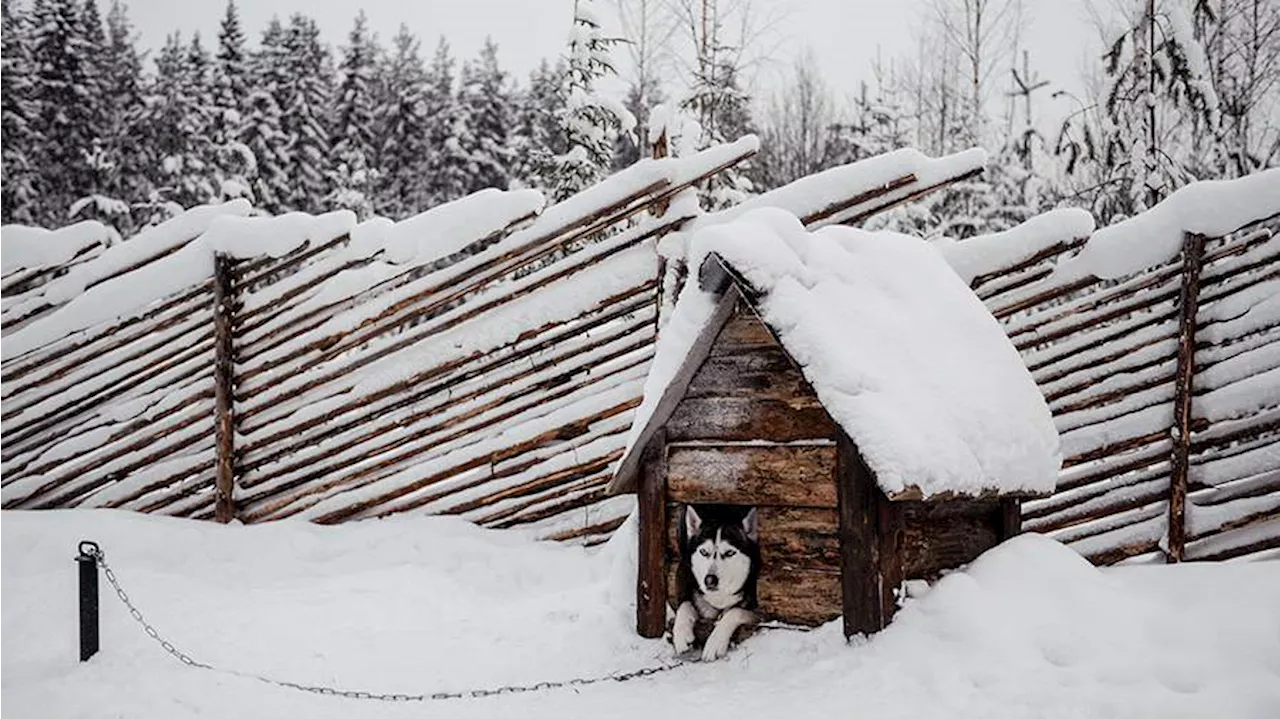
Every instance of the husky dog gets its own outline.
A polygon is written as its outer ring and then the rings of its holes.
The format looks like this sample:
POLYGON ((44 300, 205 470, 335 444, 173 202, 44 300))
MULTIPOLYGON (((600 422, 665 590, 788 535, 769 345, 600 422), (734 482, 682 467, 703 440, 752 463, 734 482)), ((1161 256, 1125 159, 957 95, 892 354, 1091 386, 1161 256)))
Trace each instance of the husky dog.
POLYGON ((703 648, 702 661, 710 661, 726 656, 733 634, 741 626, 755 624, 756 586, 760 562, 755 508, 739 519, 712 517, 713 512, 704 509, 706 521, 692 505, 685 508, 681 572, 686 578, 686 584, 692 584, 692 599, 683 602, 677 611, 672 633, 672 641, 677 655, 688 651, 694 640, 694 628, 698 618, 715 620, 715 625, 703 648))

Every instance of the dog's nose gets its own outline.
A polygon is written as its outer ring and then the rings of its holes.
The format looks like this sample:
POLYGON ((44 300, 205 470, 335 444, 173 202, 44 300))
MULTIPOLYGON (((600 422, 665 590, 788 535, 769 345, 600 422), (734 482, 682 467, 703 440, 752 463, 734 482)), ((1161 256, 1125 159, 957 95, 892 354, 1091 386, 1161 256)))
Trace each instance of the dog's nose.
POLYGON ((718 576, 714 574, 708 574, 704 581, 707 589, 713 590, 718 587, 718 576))

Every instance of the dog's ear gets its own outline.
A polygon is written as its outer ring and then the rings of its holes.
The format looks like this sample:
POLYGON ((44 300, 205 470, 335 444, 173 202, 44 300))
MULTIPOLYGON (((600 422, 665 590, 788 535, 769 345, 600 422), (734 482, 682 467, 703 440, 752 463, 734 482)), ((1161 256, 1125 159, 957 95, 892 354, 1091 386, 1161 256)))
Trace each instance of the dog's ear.
POLYGON ((686 505, 685 512, 685 522, 686 538, 691 539, 697 535, 700 530, 702 524, 702 520, 695 509, 692 505, 686 505))
POLYGON ((757 509, 753 507, 746 515, 742 521, 742 528, 747 537, 752 541, 758 541, 757 509))

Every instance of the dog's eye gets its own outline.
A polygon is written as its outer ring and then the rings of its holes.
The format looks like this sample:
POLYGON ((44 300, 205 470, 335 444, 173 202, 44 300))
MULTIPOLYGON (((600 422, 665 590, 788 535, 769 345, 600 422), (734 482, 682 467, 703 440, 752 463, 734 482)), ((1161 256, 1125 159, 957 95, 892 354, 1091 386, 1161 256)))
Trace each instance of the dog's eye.
POLYGON ((699 552, 702 556, 706 557, 710 557, 711 555, 710 551, 708 549, 704 548, 699 550, 699 552))
POLYGON ((725 558, 729 558, 737 554, 736 550, 728 549, 723 552, 722 556, 725 558))

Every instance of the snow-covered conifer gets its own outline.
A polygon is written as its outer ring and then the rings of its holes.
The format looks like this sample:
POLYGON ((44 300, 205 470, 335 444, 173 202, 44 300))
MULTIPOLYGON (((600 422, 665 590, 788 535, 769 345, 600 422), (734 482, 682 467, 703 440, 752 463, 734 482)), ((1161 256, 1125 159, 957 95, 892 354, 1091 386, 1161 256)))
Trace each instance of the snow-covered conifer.
POLYGON ((487 39, 478 59, 464 64, 461 75, 458 102, 460 112, 458 142, 468 161, 470 171, 464 194, 492 187, 506 190, 510 183, 510 169, 513 163, 510 135, 514 114, 507 74, 499 68, 497 57, 497 45, 487 39))
POLYGON ((600 93, 597 84, 604 77, 616 74, 610 58, 610 48, 623 40, 605 36, 591 0, 576 0, 573 22, 569 39, 567 66, 568 96, 563 122, 567 147, 566 152, 557 157, 551 190, 553 200, 560 201, 601 180, 611 170, 613 150, 619 134, 629 132, 634 128, 635 118, 621 103, 600 93))
POLYGON ((376 135, 374 82, 378 58, 378 49, 374 38, 368 29, 366 16, 363 11, 358 14, 343 51, 340 67, 332 136, 334 160, 330 181, 332 189, 327 205, 354 210, 361 219, 372 214, 372 187, 375 171, 374 167, 376 135))

